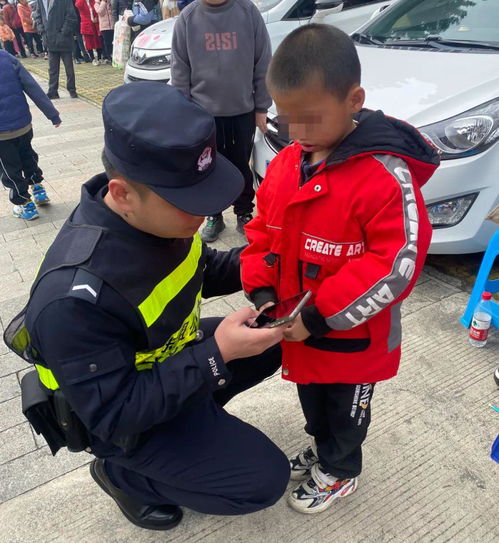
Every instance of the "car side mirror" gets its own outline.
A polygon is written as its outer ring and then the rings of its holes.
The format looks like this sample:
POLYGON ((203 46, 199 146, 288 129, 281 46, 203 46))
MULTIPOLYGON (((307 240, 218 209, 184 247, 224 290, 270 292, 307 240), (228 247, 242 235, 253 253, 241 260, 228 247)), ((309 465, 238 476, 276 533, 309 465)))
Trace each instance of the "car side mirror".
POLYGON ((315 7, 317 11, 327 10, 342 7, 343 3, 343 0, 316 0, 315 3, 315 7))

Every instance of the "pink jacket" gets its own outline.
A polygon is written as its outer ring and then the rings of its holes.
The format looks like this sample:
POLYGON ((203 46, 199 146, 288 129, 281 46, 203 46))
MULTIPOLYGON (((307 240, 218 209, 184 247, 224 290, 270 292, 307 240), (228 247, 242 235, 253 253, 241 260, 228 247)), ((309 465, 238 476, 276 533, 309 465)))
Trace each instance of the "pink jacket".
POLYGON ((98 15, 99 21, 99 27, 101 31, 106 30, 113 30, 115 21, 112 12, 111 0, 95 0, 94 8, 98 15))

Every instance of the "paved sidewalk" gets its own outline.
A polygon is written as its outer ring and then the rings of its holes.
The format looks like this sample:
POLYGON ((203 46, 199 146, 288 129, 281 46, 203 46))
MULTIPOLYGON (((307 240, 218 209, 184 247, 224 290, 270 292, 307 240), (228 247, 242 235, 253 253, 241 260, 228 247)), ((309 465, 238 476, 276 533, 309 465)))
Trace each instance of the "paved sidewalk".
MULTIPOLYGON (((141 530, 128 523, 114 504, 93 482, 88 473, 89 454, 60 452, 54 459, 41 439, 33 433, 21 413, 19 381, 27 366, 0 344, 0 543, 71 542, 234 542, 284 542, 387 543, 434 542, 483 543, 499 541, 498 514, 499 466, 489 458, 491 444, 498 432, 499 415, 488 407, 489 403, 499 404, 499 393, 491 376, 499 361, 499 333, 494 335, 485 349, 472 349, 457 320, 468 298, 459 281, 427 268, 404 308, 404 354, 399 377, 377 386, 373 406, 373 421, 365 448, 365 466, 358 492, 320 516, 311 517, 292 512, 283 500, 268 510, 243 517, 212 517, 186 511, 184 523, 172 532, 160 533, 141 530)), ((63 97, 57 104, 64 124, 56 130, 34 109, 35 144, 53 205, 40 211, 41 219, 28 223, 12 218, 6 193, 0 201, 0 323, 2 327, 23 307, 36 269, 44 253, 78 199, 81 183, 100 170, 99 159, 102 137, 100 110, 87 102, 63 97)), ((275 376, 229 403, 228 410, 260 428, 288 454, 308 444, 303 429, 304 422, 293 386, 275 376)), ((241 294, 235 294, 203 303, 203 316, 226 314, 246 304, 241 294)), ((216 246, 222 249, 241 243, 242 238, 234 232, 234 218, 227 212, 230 225, 216 246)))
MULTIPOLYGON (((123 84, 123 78, 124 70, 115 68, 110 65, 105 65, 93 66, 92 63, 84 63, 80 64, 74 64, 77 91, 80 96, 100 106, 104 98, 108 92, 114 88, 123 84)), ((23 65, 33 74, 48 80, 48 61, 41 57, 34 59, 28 58, 22 60, 23 65)), ((60 75, 60 89, 66 89, 66 77, 64 67, 61 62, 60 75)))

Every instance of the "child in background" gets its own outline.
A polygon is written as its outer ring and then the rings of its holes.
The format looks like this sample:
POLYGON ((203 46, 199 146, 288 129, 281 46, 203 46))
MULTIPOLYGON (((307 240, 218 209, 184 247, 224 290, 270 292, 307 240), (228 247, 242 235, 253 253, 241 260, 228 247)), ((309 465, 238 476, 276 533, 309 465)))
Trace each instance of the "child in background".
POLYGON ((46 205, 50 200, 42 184, 43 176, 42 172, 38 165, 38 156, 31 146, 33 134, 31 122, 32 118, 26 98, 25 92, 56 128, 62 123, 59 114, 43 90, 18 60, 5 51, 0 51, 0 72, 2 76, 0 80, 0 177, 3 185, 10 190, 10 201, 14 204, 13 216, 27 220, 32 220, 38 218, 37 205, 46 205), (32 186, 32 196, 27 189, 32 186))
POLYGON ((243 287, 258 309, 307 289, 313 291, 312 301, 284 332, 282 376, 296 383, 306 422, 305 431, 314 438, 311 446, 290 459, 291 479, 304 481, 291 492, 287 503, 297 511, 309 514, 324 511, 337 499, 355 492, 362 467, 362 448, 371 418, 370 406, 375 383, 396 376, 400 360, 401 326, 400 302, 409 295, 421 271, 431 239, 431 229, 420 187, 429 179, 439 164, 438 154, 412 126, 375 111, 363 109, 365 91, 360 85, 360 64, 354 44, 346 34, 331 25, 306 24, 288 35, 274 54, 267 75, 267 85, 278 109, 280 128, 287 129, 293 143, 281 151, 270 164, 257 196, 258 215, 245 228, 249 244, 241 256, 243 287))
POLYGON ((14 46, 14 42, 15 36, 11 28, 5 23, 3 15, 0 12, 0 39, 2 43, 5 50, 12 55, 15 56, 16 54, 14 46))

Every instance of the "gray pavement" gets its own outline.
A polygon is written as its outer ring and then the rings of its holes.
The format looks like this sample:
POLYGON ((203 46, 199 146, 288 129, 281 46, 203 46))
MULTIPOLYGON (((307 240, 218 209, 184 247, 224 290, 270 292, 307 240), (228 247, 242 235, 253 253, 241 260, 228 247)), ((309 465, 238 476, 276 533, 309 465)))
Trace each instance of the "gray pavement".
MULTIPOLYGON (((88 473, 89 455, 61 452, 53 459, 42 439, 34 434, 20 411, 19 382, 27 366, 0 344, 0 543, 30 543, 51 541, 106 542, 204 541, 209 542, 319 542, 334 541, 338 543, 483 542, 499 541, 499 466, 489 458, 491 444, 499 429, 499 415, 487 406, 491 403, 499 404, 499 392, 492 379, 493 370, 499 363, 499 334, 494 333, 485 350, 469 347, 466 332, 457 322, 468 299, 458 281, 427 267, 403 310, 404 338, 403 359, 398 377, 377 386, 373 402, 373 420, 365 448, 365 466, 357 492, 319 516, 304 516, 290 510, 283 499, 271 509, 243 517, 212 517, 186 511, 184 522, 172 532, 160 533, 141 530, 128 523, 111 500, 93 482, 88 473)), ((25 303, 32 279, 42 256, 78 199, 81 183, 100 170, 99 159, 102 136, 100 110, 86 101, 69 99, 63 90, 57 105, 64 121, 56 131, 34 108, 35 145, 53 205, 41 210, 41 219, 28 223, 11 217, 6 193, 0 201, 0 321, 2 329, 25 303)), ((229 403, 227 410, 260 428, 287 453, 293 453, 307 445, 303 419, 293 385, 275 376, 229 403)), ((203 303, 203 316, 223 315, 247 304, 240 293, 203 303)), ((234 218, 227 212, 229 227, 215 247, 222 249, 242 243, 241 237, 234 232, 234 218)))

